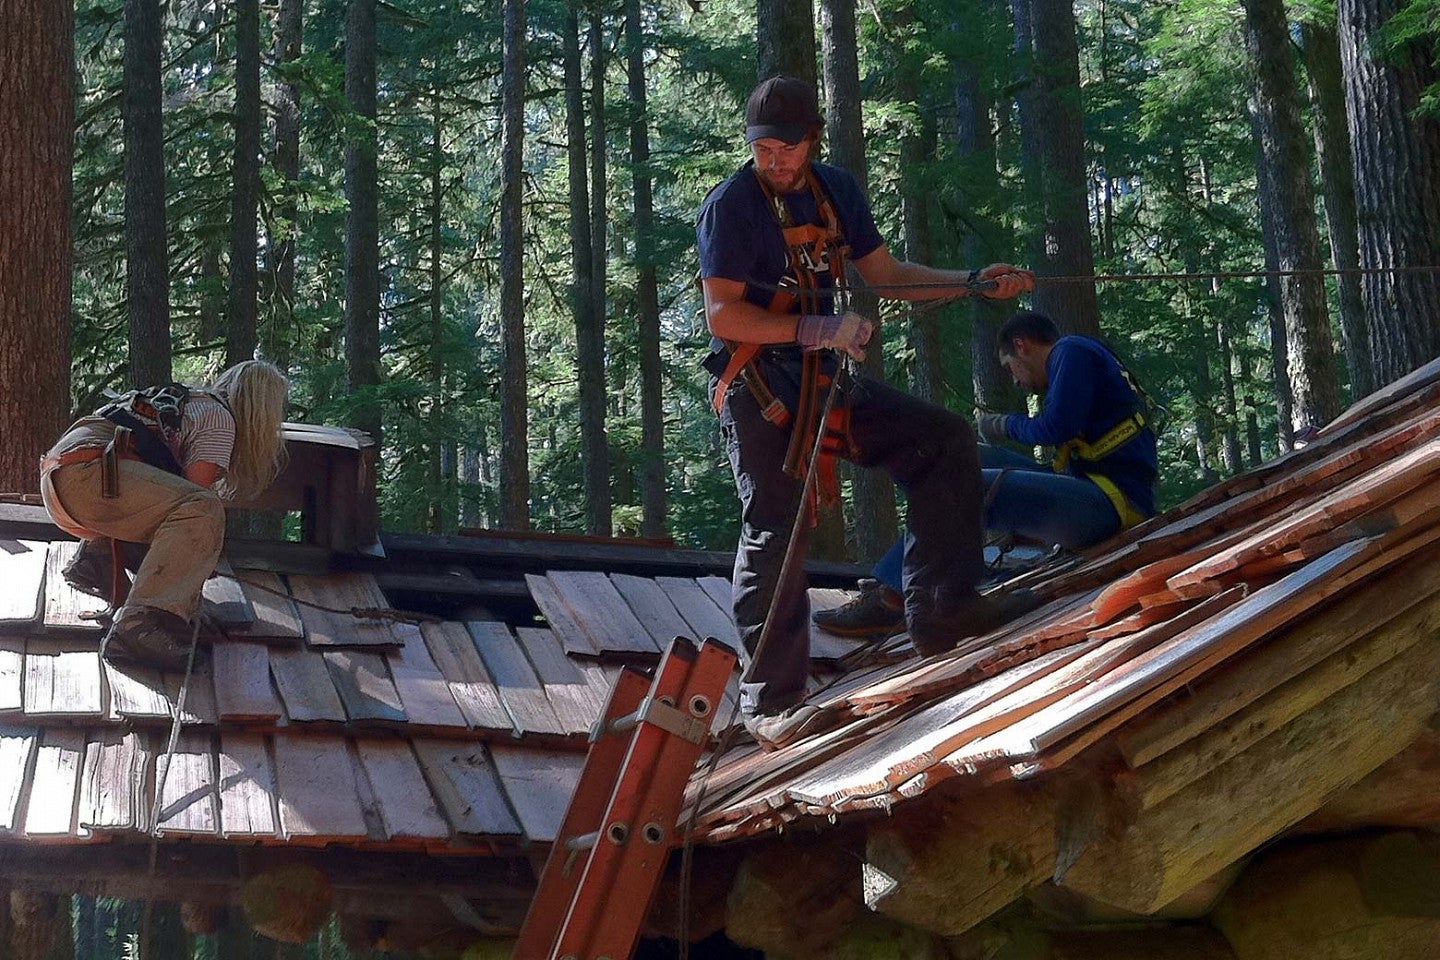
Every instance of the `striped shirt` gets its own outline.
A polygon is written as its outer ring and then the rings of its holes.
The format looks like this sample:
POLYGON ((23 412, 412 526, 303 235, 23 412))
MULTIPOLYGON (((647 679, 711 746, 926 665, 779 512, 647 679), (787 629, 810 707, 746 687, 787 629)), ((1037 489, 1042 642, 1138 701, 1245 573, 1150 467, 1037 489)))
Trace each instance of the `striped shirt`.
POLYGON ((223 403, 206 394, 194 392, 185 405, 175 453, 180 466, 187 469, 200 461, 216 464, 224 471, 228 468, 236 438, 236 425, 233 416, 223 403))

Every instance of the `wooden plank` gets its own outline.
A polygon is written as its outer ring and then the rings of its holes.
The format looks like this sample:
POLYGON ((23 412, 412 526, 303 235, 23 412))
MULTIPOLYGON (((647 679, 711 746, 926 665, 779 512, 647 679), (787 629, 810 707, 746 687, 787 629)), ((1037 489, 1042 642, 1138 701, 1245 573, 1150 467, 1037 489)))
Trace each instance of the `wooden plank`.
POLYGON ((375 652, 351 650, 326 650, 323 657, 347 714, 352 721, 382 721, 400 723, 406 722, 406 716, 399 694, 390 676, 384 657, 375 652))
POLYGON ((396 631, 405 638, 404 646, 390 654, 387 660, 405 713, 411 726, 466 728, 467 724, 463 713, 458 705, 444 676, 430 655, 420 626, 407 624, 396 626, 396 631))
POLYGON ((49 639, 31 639, 26 644, 24 704, 26 714, 32 716, 101 716, 103 711, 100 659, 93 646, 49 639))
MULTIPOLYGON (((218 726, 219 721, 212 662, 205 660, 194 667, 181 713, 181 722, 186 725, 218 726)), ((163 675, 167 694, 173 710, 181 709, 180 699, 181 687, 184 681, 184 672, 167 672, 163 675)))
POLYGON ((654 641, 658 649, 664 650, 675 637, 691 634, 691 628, 667 597, 664 591, 652 578, 623 574, 610 574, 610 580, 654 641))
POLYGON ((79 776, 85 752, 85 735, 83 731, 66 729, 49 729, 44 732, 36 754, 24 824, 24 835, 33 838, 74 836, 77 828, 76 816, 79 776))
POLYGON ((107 728, 92 734, 87 744, 82 770, 78 816, 81 828, 103 831, 147 830, 149 790, 148 768, 151 754, 148 738, 143 734, 107 728))
POLYGON ((1125 821, 1119 828, 1088 831, 1081 853, 1062 878, 1064 886, 1127 910, 1148 914, 1299 822, 1338 790, 1352 784, 1398 753, 1427 727, 1440 691, 1440 645, 1432 631, 1408 650, 1350 684, 1160 804, 1125 821))
MULTIPOLYGON (((1423 637, 1433 636, 1440 625, 1440 609, 1432 599, 1416 609, 1357 640, 1321 659, 1311 668, 1281 684, 1198 735, 1185 749, 1174 749, 1146 765, 1135 794, 1141 809, 1155 806, 1343 688, 1409 649, 1423 637)), ((1246 661, 1263 670, 1280 644, 1293 638, 1293 634, 1280 639, 1246 661)))
POLYGON ((599 652, 594 641, 576 618, 575 614, 567 605, 555 587, 544 575, 526 574, 525 579, 531 596, 549 626, 562 641, 569 654, 584 656, 595 656, 599 652))
POLYGON ((1116 744, 1132 768, 1147 764, 1221 722, 1294 677, 1440 591, 1440 563, 1422 553, 1374 584, 1365 584, 1339 604, 1299 624, 1245 660, 1221 666, 1165 704, 1163 708, 1128 723, 1116 733, 1116 744))
POLYGON ((274 739, 276 792, 282 834, 286 840, 313 841, 368 837, 368 832, 347 744, 344 738, 305 736, 277 733, 274 739))
POLYGON ((38 623, 42 613, 42 600, 49 545, 43 541, 0 539, 0 628, 38 623))
POLYGON ((425 623, 420 626, 427 647, 448 685, 468 724, 474 729, 515 731, 514 723, 502 703, 499 692, 485 667, 473 640, 463 623, 449 621, 440 623, 425 623))
POLYGON ((987 758, 1032 756, 1039 750, 1056 743, 1124 706, 1124 720, 1132 707, 1138 709, 1148 691, 1168 691, 1174 678, 1185 675, 1188 668, 1209 667, 1320 602, 1349 582, 1342 575, 1352 573, 1364 559, 1379 550, 1374 540, 1363 540, 1338 549, 1239 602, 1207 622, 1191 628, 1118 669, 1106 682, 1068 697, 994 737, 978 741, 969 748, 970 757, 951 757, 956 763, 978 762, 987 758))
POLYGON ((346 713, 324 660, 319 653, 303 648, 286 649, 273 647, 269 652, 270 671, 288 716, 293 721, 322 721, 345 722, 346 713))
POLYGON ((546 574, 547 578, 592 640, 597 652, 603 654, 651 654, 659 652, 659 647, 605 574, 598 572, 574 571, 553 571, 546 574))
POLYGON ((277 837, 279 825, 274 771, 263 737, 255 734, 226 733, 221 736, 220 749, 217 753, 222 837, 277 837))
POLYGON ((109 716, 113 719, 169 719, 172 715, 171 705, 161 673, 155 669, 129 664, 118 666, 102 660, 102 667, 109 693, 109 716))
POLYGON ((236 628, 247 630, 255 620, 254 610, 228 562, 222 559, 218 563, 215 575, 206 580, 202 588, 202 607, 204 614, 226 631, 236 628))
POLYGON ((0 726, 0 832, 10 833, 16 829, 20 821, 20 804, 30 771, 30 765, 38 740, 38 731, 33 728, 7 726, 0 726))
MULTIPOLYGON (((590 678, 566 657, 558 639, 549 628, 518 627, 515 631, 520 644, 542 683, 547 697, 566 732, 577 734, 587 733, 602 713, 604 706, 604 696, 597 691, 590 678)), ((597 665, 589 664, 589 669, 598 670, 597 665)))
POLYGON ((18 711, 23 708, 25 641, 17 637, 0 636, 0 712, 18 711))
POLYGON ((469 621, 466 625, 489 674, 493 679, 506 709, 518 734, 533 733, 562 734, 569 732, 567 725, 560 720, 546 695, 545 689, 517 641, 506 624, 486 621, 469 621))
POLYGON ((462 740, 416 739, 413 745, 429 786, 455 835, 482 838, 517 838, 522 836, 521 827, 508 803, 493 762, 482 744, 462 740))
POLYGON ((289 582, 292 596, 298 601, 308 643, 313 646, 399 646, 403 640, 394 634, 388 621, 356 617, 349 613, 333 613, 306 604, 315 604, 338 610, 389 608, 389 602, 370 574, 346 573, 318 576, 290 575, 289 582))
POLYGON ((102 625, 94 617, 109 608, 106 602, 75 590, 63 579, 62 571, 79 551, 79 541, 53 541, 48 548, 45 575, 45 604, 44 623, 47 628, 80 629, 98 632, 102 625))
POLYGON ((273 721, 283 715, 283 708, 271 683, 269 650, 261 643, 232 640, 215 644, 212 651, 216 709, 221 721, 273 721))
POLYGON ((713 638, 738 649, 738 635, 728 607, 721 608, 695 579, 681 577, 657 577, 656 581, 693 630, 689 638, 698 642, 713 638))
POLYGON ((734 590, 732 581, 728 578, 713 576, 701 576, 696 578, 697 582, 720 610, 732 616, 734 590))
POLYGON ((253 621, 243 632, 248 638, 271 640, 298 640, 304 637, 304 627, 297 606, 289 596, 283 579, 278 574, 254 569, 246 569, 237 573, 237 579, 251 608, 253 621))
POLYGON ((512 807, 517 813, 526 838, 532 842, 549 843, 556 839, 584 765, 585 754, 534 750, 513 746, 494 746, 491 751, 495 766, 512 807))
POLYGON ((366 771, 382 816, 387 839, 409 838, 432 839, 448 837, 450 832, 446 820, 441 816, 436 799, 428 791, 417 788, 424 783, 422 771, 407 741, 395 739, 362 738, 356 740, 356 747, 366 771))
POLYGON ((218 796, 215 753, 211 734, 194 731, 183 731, 178 739, 174 752, 167 755, 163 748, 158 751, 156 780, 157 788, 163 785, 158 820, 158 831, 165 834, 176 833, 217 835, 219 831, 218 796))

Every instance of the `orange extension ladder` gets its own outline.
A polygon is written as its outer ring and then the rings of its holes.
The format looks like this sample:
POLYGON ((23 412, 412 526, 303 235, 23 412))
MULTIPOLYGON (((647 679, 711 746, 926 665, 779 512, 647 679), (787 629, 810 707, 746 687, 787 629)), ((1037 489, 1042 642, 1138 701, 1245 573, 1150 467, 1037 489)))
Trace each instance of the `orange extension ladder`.
POLYGON ((562 827, 551 850, 514 951, 512 960, 627 960, 632 954, 646 913, 672 849, 679 844, 677 824, 687 783, 708 741, 710 727, 737 661, 734 650, 712 639, 699 646, 678 636, 664 653, 652 679, 630 666, 621 671, 601 718, 593 730, 586 762, 562 827))

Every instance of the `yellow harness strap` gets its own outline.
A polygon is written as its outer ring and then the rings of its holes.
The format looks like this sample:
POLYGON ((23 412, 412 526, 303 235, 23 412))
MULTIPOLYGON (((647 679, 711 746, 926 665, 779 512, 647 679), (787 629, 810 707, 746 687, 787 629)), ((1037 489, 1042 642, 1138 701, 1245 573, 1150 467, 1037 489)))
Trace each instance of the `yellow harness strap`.
POLYGON ((1147 519, 1146 515, 1136 509, 1125 495, 1108 477, 1098 473, 1088 473, 1083 475, 1099 487, 1105 494, 1117 511, 1121 524, 1120 530, 1127 529, 1147 519))
POLYGON ((1137 412, 1129 416, 1113 427, 1093 443, 1087 443, 1082 437, 1076 437, 1060 445, 1051 466, 1057 473, 1066 471, 1072 456, 1088 461, 1097 461, 1113 452, 1139 434, 1146 427, 1147 422, 1143 414, 1137 412))

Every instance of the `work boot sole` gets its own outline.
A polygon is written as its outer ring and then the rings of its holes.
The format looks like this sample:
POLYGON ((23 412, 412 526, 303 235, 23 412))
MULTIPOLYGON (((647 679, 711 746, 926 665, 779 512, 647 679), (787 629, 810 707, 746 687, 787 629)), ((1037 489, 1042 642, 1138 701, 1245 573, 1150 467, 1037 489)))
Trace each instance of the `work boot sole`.
POLYGON ((846 638, 859 638, 864 639, 890 636, 905 631, 905 623, 903 615, 899 615, 893 622, 878 626, 858 626, 846 627, 827 625, 816 622, 815 627, 831 635, 846 638))

